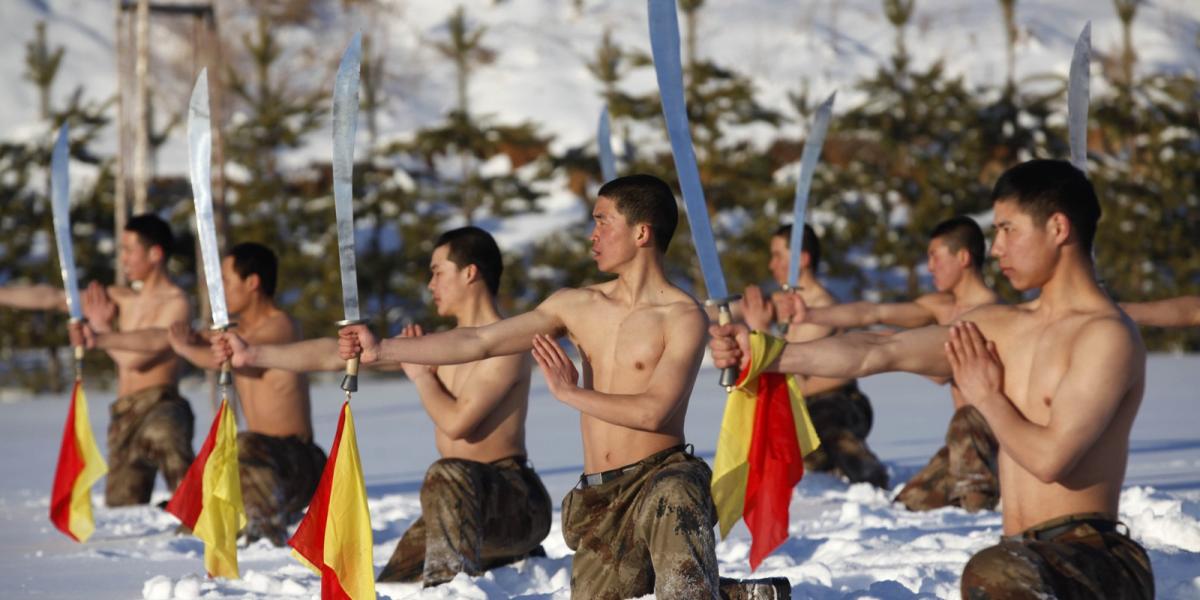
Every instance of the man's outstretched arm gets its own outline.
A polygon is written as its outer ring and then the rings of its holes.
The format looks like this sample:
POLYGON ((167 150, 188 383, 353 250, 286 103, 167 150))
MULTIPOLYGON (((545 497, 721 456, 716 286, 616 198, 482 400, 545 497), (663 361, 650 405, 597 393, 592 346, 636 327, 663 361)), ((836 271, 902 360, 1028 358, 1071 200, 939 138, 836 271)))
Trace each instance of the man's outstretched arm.
MULTIPOLYGON (((943 326, 930 326, 905 331, 891 335, 882 335, 865 332, 853 332, 802 343, 789 343, 778 359, 766 368, 770 371, 833 378, 855 378, 883 372, 901 371, 932 376, 951 376, 950 366, 943 352, 943 345, 947 339, 948 328, 943 326)), ((713 362, 719 368, 730 366, 744 368, 749 356, 749 332, 743 324, 710 327, 713 362)))
POLYGON ((577 290, 565 290, 556 293, 532 311, 481 327, 461 327, 446 331, 414 338, 397 337, 380 340, 364 325, 356 325, 343 328, 339 331, 339 350, 343 360, 359 356, 364 364, 379 362, 436 365, 459 364, 524 352, 531 349, 534 336, 540 334, 557 336, 563 332, 564 326, 559 316, 570 302, 570 297, 577 290))
POLYGON ((66 295, 62 289, 47 285, 35 285, 33 286, 8 286, 0 287, 0 305, 23 310, 55 310, 64 312, 67 310, 66 295))
POLYGON ((255 368, 274 368, 297 372, 338 371, 345 368, 345 360, 338 355, 338 340, 334 338, 318 338, 283 344, 258 344, 250 345, 236 333, 228 332, 212 338, 212 347, 214 359, 218 364, 226 359, 231 360, 233 367, 238 369, 255 368))
POLYGON ((925 306, 919 302, 887 303, 877 303, 861 301, 824 307, 806 307, 796 311, 793 322, 818 325, 834 328, 859 328, 874 325, 888 325, 905 328, 914 328, 934 324, 937 317, 925 306))
POLYGON ((1177 327, 1200 326, 1200 296, 1183 296, 1156 301, 1132 303, 1121 303, 1121 308, 1137 323, 1142 326, 1165 327, 1177 327))

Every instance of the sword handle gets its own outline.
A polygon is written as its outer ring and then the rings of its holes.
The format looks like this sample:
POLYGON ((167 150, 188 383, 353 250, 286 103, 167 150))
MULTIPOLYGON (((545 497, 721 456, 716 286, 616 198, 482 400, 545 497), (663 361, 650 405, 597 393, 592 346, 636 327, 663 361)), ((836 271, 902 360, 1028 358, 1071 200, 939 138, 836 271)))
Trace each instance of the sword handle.
POLYGON ((356 356, 346 361, 345 375, 341 384, 341 389, 349 393, 358 391, 358 374, 360 362, 360 358, 356 356))
MULTIPOLYGON (((357 356, 346 360, 345 374, 341 383, 341 389, 349 394, 358 390, 358 375, 360 363, 360 358, 357 356)), ((349 319, 340 321, 334 324, 340 329, 347 326, 365 323, 366 319, 349 319)))
MULTIPOLYGON (((731 391, 737 380, 737 368, 732 366, 722 369, 719 382, 721 386, 725 388, 727 392, 731 391)), ((732 315, 728 301, 718 303, 718 324, 723 326, 732 323, 732 315)))
MULTIPOLYGON (((217 382, 219 386, 227 386, 231 384, 232 365, 230 359, 222 362, 217 382)), ((213 324, 209 330, 224 333, 237 324, 234 322, 229 322, 223 325, 213 324)))

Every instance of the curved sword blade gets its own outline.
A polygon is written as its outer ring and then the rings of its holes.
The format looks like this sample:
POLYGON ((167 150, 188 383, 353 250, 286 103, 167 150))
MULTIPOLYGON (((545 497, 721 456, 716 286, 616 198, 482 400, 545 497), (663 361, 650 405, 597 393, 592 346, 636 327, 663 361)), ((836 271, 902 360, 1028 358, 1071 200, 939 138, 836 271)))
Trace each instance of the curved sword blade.
POLYGON ((696 161, 685 104, 680 49, 680 39, 675 0, 648 0, 648 7, 652 52, 664 116, 672 149, 672 153, 691 231, 709 298, 719 300, 729 296, 716 247, 696 161))
POLYGON ((602 176, 605 182, 611 181, 617 177, 616 163, 611 143, 611 134, 610 119, 607 105, 602 109, 598 125, 597 139, 598 147, 598 153, 602 176))
POLYGON ((794 201, 792 227, 790 239, 790 258, 787 281, 789 287, 793 289, 797 288, 800 264, 800 256, 803 244, 804 226, 812 181, 826 135, 836 95, 835 91, 818 108, 814 117, 802 151, 801 160, 794 201))
POLYGON ((343 55, 336 76, 333 103, 333 181, 339 256, 345 320, 360 320, 356 265, 352 181, 353 175, 354 153, 358 108, 358 92, 361 57, 361 32, 353 38, 343 55))
POLYGON ((1076 43, 1070 67, 1068 87, 1068 135, 1071 161, 1073 165, 1087 173, 1087 128, 1089 104, 1090 68, 1090 29, 1091 25, 1090 20, 1082 30, 1076 43))
POLYGON ((70 319, 77 320, 82 319, 82 313, 78 281, 73 252, 73 242, 71 234, 69 187, 69 166, 68 125, 64 123, 60 128, 51 158, 51 199, 52 217, 61 273, 70 319))
POLYGON ((211 127, 207 75, 207 69, 203 68, 199 74, 190 99, 187 124, 190 177, 194 199, 196 224, 211 312, 212 324, 216 327, 224 327, 229 325, 213 211, 211 192, 211 127))

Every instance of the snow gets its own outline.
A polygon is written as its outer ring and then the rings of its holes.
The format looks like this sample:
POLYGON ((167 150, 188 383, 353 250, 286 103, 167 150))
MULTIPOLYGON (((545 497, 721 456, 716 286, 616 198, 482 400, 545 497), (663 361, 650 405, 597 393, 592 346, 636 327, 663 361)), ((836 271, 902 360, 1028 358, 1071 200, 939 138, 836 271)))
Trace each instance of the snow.
MULTIPOLYGON (((752 575, 789 577, 796 598, 957 598, 960 571, 971 554, 997 541, 1001 527, 998 513, 970 514, 955 508, 913 514, 888 502, 900 485, 921 467, 942 441, 951 410, 947 391, 921 378, 901 373, 865 378, 860 384, 873 401, 876 425, 868 441, 890 468, 893 489, 886 493, 864 484, 849 485, 823 474, 807 474, 793 497, 788 540, 752 575)), ((41 396, 0 404, 0 573, 8 597, 74 598, 84 589, 95 599, 160 598, 312 598, 319 593, 319 579, 282 550, 261 541, 239 551, 242 580, 210 580, 203 574, 203 544, 195 538, 175 535, 176 519, 155 507, 103 508, 100 485, 94 489, 97 533, 84 545, 73 543, 51 526, 47 517, 49 492, 65 409, 65 398, 41 396)), ((1121 497, 1121 518, 1151 554, 1160 599, 1200 598, 1200 434, 1195 429, 1200 413, 1195 393, 1200 356, 1154 355, 1149 361, 1147 394, 1133 432, 1127 481, 1121 497)), ((374 533, 375 567, 382 568, 400 535, 419 514, 418 491, 425 468, 436 458, 430 425, 409 382, 365 377, 353 402, 374 533)), ((543 543, 548 555, 501 568, 474 579, 463 576, 430 591, 413 584, 380 584, 380 597, 398 599, 467 598, 569 598, 570 553, 562 539, 557 508, 550 534, 543 543)), ((556 502, 576 481, 582 465, 577 412, 554 400, 535 374, 528 424, 529 454, 556 502)), ((687 434, 698 455, 711 461, 724 403, 713 371, 705 367, 689 408, 687 434)), ((314 423, 318 442, 327 447, 332 438, 342 395, 332 377, 314 383, 314 423)), ((723 576, 748 577, 749 538, 743 524, 716 547, 723 576)), ((201 380, 188 379, 183 390, 192 402, 201 436, 212 415, 201 380)), ((92 418, 102 447, 111 393, 89 389, 92 418)), ((160 481, 155 502, 167 497, 160 481)))

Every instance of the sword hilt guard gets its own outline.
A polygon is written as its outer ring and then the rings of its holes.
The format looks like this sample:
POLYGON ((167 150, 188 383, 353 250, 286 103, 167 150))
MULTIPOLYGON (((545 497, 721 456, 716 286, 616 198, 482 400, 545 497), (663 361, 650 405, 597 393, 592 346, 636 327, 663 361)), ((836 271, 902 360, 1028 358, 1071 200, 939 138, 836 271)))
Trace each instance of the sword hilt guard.
MULTIPOLYGON (((706 306, 716 306, 718 310, 718 324, 723 326, 732 323, 732 316, 730 304, 741 299, 741 295, 732 295, 724 298, 711 298, 705 301, 706 306)), ((738 371, 736 367, 725 367, 721 372, 719 383, 728 392, 732 390, 737 381, 738 371)))
MULTIPOLYGON (((348 394, 358 391, 358 374, 360 363, 360 358, 357 356, 346 360, 345 374, 341 383, 341 388, 348 394)), ((340 329, 349 326, 367 323, 367 319, 360 319, 351 320, 347 319, 336 322, 335 325, 340 329)))
MULTIPOLYGON (((231 375, 232 367, 230 359, 222 362, 218 378, 218 385, 223 386, 228 386, 231 382, 231 375)), ((210 331, 223 333, 236 326, 236 322, 229 322, 224 324, 214 324, 210 327, 210 331)))

